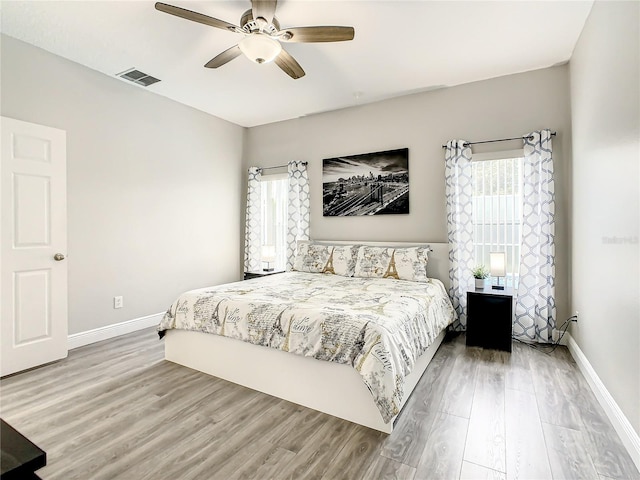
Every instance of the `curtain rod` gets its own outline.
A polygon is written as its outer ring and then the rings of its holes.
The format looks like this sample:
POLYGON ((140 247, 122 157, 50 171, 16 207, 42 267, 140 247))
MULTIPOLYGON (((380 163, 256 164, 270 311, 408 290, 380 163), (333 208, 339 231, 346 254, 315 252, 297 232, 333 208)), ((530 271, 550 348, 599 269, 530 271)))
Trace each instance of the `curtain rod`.
MULTIPOLYGON (((260 171, 264 170, 268 170, 272 169, 288 167, 288 164, 282 164, 284 165, 280 165, 268 167, 257 167, 260 171)), ((308 165, 308 162, 302 162, 302 165, 308 165)), ((253 168, 252 166, 251 168, 253 168)))
MULTIPOLYGON (((519 137, 509 138, 490 140, 471 142, 467 142, 464 144, 464 148, 465 147, 472 145, 479 144, 491 143, 507 141, 513 140, 528 139, 530 140, 534 137, 528 136, 530 137, 519 137)), ((556 136, 556 132, 551 132, 551 137, 556 136)), ((442 148, 447 148, 447 146, 442 144, 442 148)))

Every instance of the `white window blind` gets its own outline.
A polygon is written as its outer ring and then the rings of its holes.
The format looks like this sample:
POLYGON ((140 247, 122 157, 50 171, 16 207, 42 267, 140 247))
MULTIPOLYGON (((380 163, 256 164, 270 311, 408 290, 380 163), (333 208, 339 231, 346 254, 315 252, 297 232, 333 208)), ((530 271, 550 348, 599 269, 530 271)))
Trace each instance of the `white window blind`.
POLYGON ((262 230, 261 237, 263 246, 273 246, 275 249, 275 262, 270 265, 276 270, 285 270, 286 262, 287 213, 288 193, 288 183, 287 174, 281 175, 263 175, 261 181, 261 202, 262 230))
POLYGON ((506 271, 505 286, 517 288, 520 255, 522 215, 523 156, 513 156, 506 158, 494 158, 505 156, 499 154, 484 154, 473 158, 473 212, 475 259, 477 264, 483 264, 490 268, 490 252, 506 252, 506 271))

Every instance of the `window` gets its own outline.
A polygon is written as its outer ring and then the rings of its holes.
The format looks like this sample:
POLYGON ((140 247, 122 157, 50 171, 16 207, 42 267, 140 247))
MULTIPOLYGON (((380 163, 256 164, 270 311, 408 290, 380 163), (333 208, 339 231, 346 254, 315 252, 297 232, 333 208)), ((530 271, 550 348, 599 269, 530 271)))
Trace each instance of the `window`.
POLYGON ((281 175, 263 175, 261 179, 261 207, 262 229, 261 235, 263 250, 263 262, 266 267, 266 262, 271 256, 269 250, 273 250, 274 257, 269 266, 277 270, 285 270, 286 264, 286 256, 288 185, 287 173, 281 175))
POLYGON ((518 281, 521 239, 522 213, 523 156, 522 150, 473 155, 473 210, 475 263, 490 266, 490 252, 506 252, 506 276, 504 280, 506 286, 516 288, 518 281))

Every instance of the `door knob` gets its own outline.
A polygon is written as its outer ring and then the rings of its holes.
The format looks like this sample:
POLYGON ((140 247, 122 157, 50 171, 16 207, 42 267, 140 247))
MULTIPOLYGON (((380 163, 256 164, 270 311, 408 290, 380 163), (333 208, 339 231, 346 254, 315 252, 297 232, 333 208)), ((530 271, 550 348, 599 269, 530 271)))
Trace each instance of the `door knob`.
POLYGON ((61 261, 65 259, 65 258, 64 254, 58 253, 57 252, 54 256, 54 260, 59 261, 61 261))

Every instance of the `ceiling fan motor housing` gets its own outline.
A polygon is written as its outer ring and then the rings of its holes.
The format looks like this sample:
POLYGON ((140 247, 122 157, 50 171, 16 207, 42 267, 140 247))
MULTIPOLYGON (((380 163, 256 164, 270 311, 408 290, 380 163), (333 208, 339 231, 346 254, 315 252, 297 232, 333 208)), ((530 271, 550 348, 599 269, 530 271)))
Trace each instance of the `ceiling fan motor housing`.
POLYGON ((245 11, 241 17, 240 23, 240 27, 248 33, 257 32, 261 31, 270 35, 277 33, 280 29, 280 24, 276 17, 274 16, 270 25, 263 21, 258 21, 253 18, 253 14, 251 8, 250 10, 245 11))

